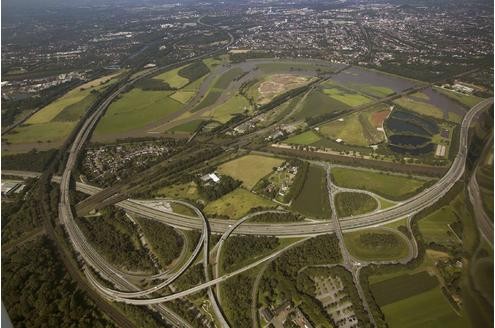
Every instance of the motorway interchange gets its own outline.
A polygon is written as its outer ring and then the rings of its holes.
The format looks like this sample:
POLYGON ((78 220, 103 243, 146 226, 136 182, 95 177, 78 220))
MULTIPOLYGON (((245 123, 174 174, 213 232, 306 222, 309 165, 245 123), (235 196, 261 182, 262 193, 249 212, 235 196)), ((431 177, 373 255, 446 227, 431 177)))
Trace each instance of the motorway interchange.
MULTIPOLYGON (((218 269, 214 269, 214 279, 210 279, 208 268, 210 255, 217 255, 216 265, 224 241, 231 234, 273 235, 278 237, 307 236, 336 232, 339 238, 344 261, 344 266, 352 272, 357 286, 360 267, 369 263, 361 263, 351 257, 342 242, 342 231, 348 231, 385 224, 406 217, 410 218, 419 211, 434 204, 463 176, 467 152, 469 127, 480 112, 493 104, 493 98, 485 100, 470 109, 462 121, 458 153, 447 173, 434 185, 413 197, 392 207, 364 215, 338 219, 334 213, 331 221, 276 224, 248 223, 250 218, 260 213, 251 214, 233 224, 229 220, 207 219, 200 210, 186 202, 170 199, 190 208, 196 213, 196 217, 162 211, 130 199, 119 202, 117 206, 132 214, 160 221, 178 228, 202 230, 201 237, 190 258, 173 274, 167 273, 152 277, 163 281, 150 288, 141 291, 128 280, 125 274, 104 260, 87 241, 75 222, 70 204, 69 194, 70 180, 77 156, 88 137, 91 130, 106 107, 121 91, 123 87, 103 102, 100 106, 86 121, 77 135, 72 145, 64 174, 60 177, 53 177, 54 182, 60 182, 61 200, 59 206, 59 218, 66 228, 74 248, 81 256, 87 265, 85 272, 89 280, 100 293, 109 299, 136 305, 151 305, 165 317, 181 326, 190 326, 161 303, 182 297, 208 288, 208 295, 216 316, 223 326, 228 326, 216 299, 212 287, 233 276, 273 259, 289 248, 295 246, 293 244, 270 255, 233 272, 219 276, 218 269), (202 260, 205 270, 206 282, 187 290, 155 298, 152 294, 167 286, 183 273, 197 257, 202 247, 204 251, 202 260), (223 233, 220 240, 208 255, 208 242, 210 233, 223 233), (106 288, 92 272, 97 272, 105 279, 111 282, 116 288, 106 288)), ((77 190, 91 195, 100 192, 100 188, 79 182, 75 184, 77 190)), ((482 221, 483 230, 482 235, 492 244, 493 224, 482 221)), ((330 201, 333 206, 333 194, 338 190, 327 177, 330 201)), ((32 173, 9 171, 3 173, 10 175, 18 175, 27 177, 37 175, 32 173)), ((416 255, 417 250, 411 245, 408 258, 401 261, 406 262, 416 255)), ((331 164, 317 163, 326 167, 328 177, 331 170, 331 164)), ((471 183, 470 188, 477 187, 471 183)), ((364 305, 366 300, 362 297, 364 305)))

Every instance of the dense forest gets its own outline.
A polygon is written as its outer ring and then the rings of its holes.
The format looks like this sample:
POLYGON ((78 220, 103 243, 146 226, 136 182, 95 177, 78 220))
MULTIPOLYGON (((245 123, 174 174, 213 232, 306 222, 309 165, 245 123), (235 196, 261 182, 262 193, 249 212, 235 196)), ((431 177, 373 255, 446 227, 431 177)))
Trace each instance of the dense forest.
POLYGON ((222 259, 222 269, 226 272, 230 272, 237 265, 248 259, 253 259, 274 250, 279 245, 279 241, 277 238, 269 236, 255 236, 248 235, 244 236, 234 236, 227 239, 222 249, 223 250, 222 259))
POLYGON ((7 254, 2 254, 2 298, 11 319, 15 327, 114 327, 113 323, 107 320, 82 292, 76 286, 63 267, 51 241, 45 237, 41 237, 13 250, 7 254))
POLYGON ((138 221, 148 242, 150 247, 163 268, 171 264, 171 262, 179 256, 184 245, 184 242, 182 238, 176 230, 170 226, 153 220, 142 218, 135 219, 138 221))

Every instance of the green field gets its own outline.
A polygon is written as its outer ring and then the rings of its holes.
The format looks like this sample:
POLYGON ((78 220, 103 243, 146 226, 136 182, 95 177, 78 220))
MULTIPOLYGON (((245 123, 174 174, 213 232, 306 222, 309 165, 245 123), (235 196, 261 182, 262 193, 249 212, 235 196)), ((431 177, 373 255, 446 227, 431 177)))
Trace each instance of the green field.
POLYGON ((453 231, 448 226, 458 220, 456 214, 450 206, 445 206, 441 208, 422 219, 418 223, 419 229, 426 243, 434 242, 440 244, 447 246, 451 246, 459 244, 461 242, 453 231))
POLYGON ((191 200, 195 201, 200 199, 200 197, 197 186, 193 181, 189 183, 175 184, 171 186, 167 186, 159 189, 154 192, 153 195, 156 196, 171 198, 187 200, 191 200))
POLYGON ((211 215, 226 216, 232 219, 238 219, 247 214, 250 209, 258 207, 274 208, 278 205, 264 198, 254 194, 243 188, 237 188, 235 190, 208 204, 204 209, 205 215, 211 215))
POLYGON ((193 133, 195 132, 203 121, 204 120, 197 119, 199 120, 193 120, 174 127, 171 129, 169 130, 173 132, 193 133))
POLYGON ((347 105, 330 97, 319 90, 313 90, 306 98, 301 108, 294 116, 297 119, 303 119, 320 115, 350 108, 347 105))
POLYGON ((190 91, 178 90, 169 97, 183 104, 187 103, 195 94, 197 92, 193 91, 190 91))
POLYGON ((14 129, 13 133, 10 133, 2 138, 12 144, 35 143, 43 143, 60 142, 64 140, 66 136, 70 133, 76 122, 54 122, 42 123, 31 125, 22 125, 14 129))
POLYGON ((337 167, 332 169, 332 177, 335 184, 341 187, 367 190, 375 193, 383 197, 393 200, 403 200, 419 192, 421 189, 428 181, 409 177, 378 172, 337 167))
POLYGON ((181 108, 182 104, 168 97, 172 92, 160 91, 144 91, 140 89, 134 89, 124 94, 116 101, 111 104, 97 126, 94 133, 95 138, 116 134, 124 134, 130 131, 142 129, 151 124, 164 119, 169 115, 177 111, 181 108))
POLYGON ((231 119, 235 114, 243 113, 245 111, 251 111, 251 106, 247 99, 243 95, 238 94, 230 98, 225 102, 217 106, 213 109, 202 116, 208 117, 221 123, 225 123, 231 119))
POLYGON ((441 109, 425 102, 415 100, 409 97, 402 97, 393 101, 393 102, 407 109, 420 114, 432 117, 439 119, 443 119, 444 115, 441 109))
MULTIPOLYGON (((358 83, 345 83, 344 86, 354 90, 374 97, 381 98, 389 95, 395 92, 391 89, 386 87, 373 85, 372 84, 358 83)), ((338 83, 331 80, 326 84, 338 84, 338 83)))
POLYGON ((254 187, 259 180, 273 171, 273 168, 281 165, 284 161, 276 158, 258 155, 247 155, 242 157, 241 157, 223 164, 218 167, 218 171, 222 174, 228 175, 238 180, 242 181, 244 187, 250 190, 254 187))
POLYGON ((284 62, 262 63, 256 65, 264 72, 268 74, 279 73, 287 73, 296 72, 302 70, 307 70, 311 71, 319 69, 325 72, 330 72, 335 70, 331 67, 323 65, 299 62, 293 61, 295 62, 284 62))
POLYGON ((362 105, 368 103, 373 100, 369 98, 360 94, 356 93, 349 92, 340 88, 331 88, 329 89, 324 89, 323 92, 328 95, 332 98, 349 106, 354 107, 362 105))
POLYGON ((304 145, 308 145, 318 141, 322 139, 313 130, 309 130, 297 135, 290 137, 284 141, 285 143, 289 144, 304 145))
POLYGON ((178 75, 178 73, 184 66, 177 68, 158 75, 152 78, 168 83, 172 88, 179 89, 186 85, 189 81, 188 79, 178 75))
POLYGON ((393 303, 382 307, 382 311, 390 328, 430 328, 447 327, 451 328, 462 327, 468 327, 469 325, 465 317, 461 317, 456 314, 442 293, 439 286, 426 292, 393 303))
POLYGON ((330 219, 331 212, 326 184, 325 170, 319 166, 311 165, 308 170, 302 189, 297 197, 292 201, 291 209, 308 216, 325 219, 330 219))
POLYGON ((369 229, 361 230, 344 234, 345 243, 351 255, 362 260, 379 260, 383 261, 388 260, 396 260, 404 258, 408 255, 409 247, 406 240, 397 233, 388 230, 377 228, 371 228, 369 229))
POLYGON ((78 120, 83 116, 85 111, 93 104, 97 97, 90 92, 101 90, 117 81, 116 77, 121 73, 119 72, 90 81, 71 90, 37 112, 24 123, 3 137, 5 144, 2 153, 7 154, 30 151, 32 148, 45 149, 50 149, 58 146, 62 143, 72 130, 78 120))
POLYGON ((330 139, 334 140, 338 139, 342 139, 344 143, 353 145, 364 146, 368 146, 369 143, 364 134, 362 126, 359 119, 359 113, 344 117, 343 121, 335 120, 320 126, 319 130, 322 135, 330 139))
POLYGON ((344 217, 356 215, 363 214, 370 212, 377 209, 378 205, 377 201, 372 197, 368 195, 363 193, 351 192, 340 192, 335 195, 335 206, 339 217, 344 217))

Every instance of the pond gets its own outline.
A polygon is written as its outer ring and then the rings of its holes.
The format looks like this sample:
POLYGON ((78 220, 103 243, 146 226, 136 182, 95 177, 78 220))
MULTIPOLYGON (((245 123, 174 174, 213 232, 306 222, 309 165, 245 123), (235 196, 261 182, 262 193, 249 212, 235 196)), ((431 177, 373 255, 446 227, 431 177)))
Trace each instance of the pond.
POLYGON ((387 128, 395 132, 397 132, 401 133, 407 132, 418 135, 428 137, 432 135, 425 129, 421 126, 417 125, 410 121, 406 121, 393 118, 389 118, 386 122, 386 124, 387 128))

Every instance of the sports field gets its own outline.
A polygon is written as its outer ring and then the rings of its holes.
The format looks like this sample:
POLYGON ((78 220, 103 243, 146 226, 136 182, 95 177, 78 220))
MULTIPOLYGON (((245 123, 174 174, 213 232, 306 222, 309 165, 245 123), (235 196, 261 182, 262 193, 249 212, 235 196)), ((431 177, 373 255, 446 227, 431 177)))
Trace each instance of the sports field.
POLYGON ((351 192, 340 192, 335 195, 335 204, 338 216, 343 217, 362 214, 370 212, 374 210, 378 207, 377 201, 372 197, 368 195, 363 193, 351 192))
POLYGON ((361 260, 379 260, 383 261, 390 260, 396 260, 404 258, 408 255, 409 249, 407 242, 397 233, 392 232, 388 230, 377 228, 371 228, 369 229, 361 230, 344 234, 344 238, 346 246, 351 254, 355 257, 361 260))
POLYGON ((240 187, 216 200, 207 204, 207 205, 204 209, 205 215, 212 215, 227 216, 232 219, 239 219, 248 213, 250 209, 258 207, 275 208, 277 204, 260 196, 254 194, 245 189, 240 187))
POLYGON ((326 219, 330 219, 331 212, 326 185, 326 174, 323 168, 313 165, 311 165, 308 170, 302 189, 292 203, 291 208, 292 209, 304 215, 317 218, 326 219))
POLYGON ((251 190, 260 179, 272 172, 274 167, 278 167, 284 162, 283 160, 271 157, 256 155, 247 155, 225 163, 219 166, 218 169, 221 174, 229 175, 230 176, 241 181, 243 185, 246 189, 251 190))
POLYGON ((182 104, 168 97, 172 93, 165 91, 144 91, 140 89, 134 89, 122 95, 120 99, 112 103, 100 121, 95 130, 93 137, 96 139, 100 137, 122 134, 133 130, 137 130, 143 128, 152 123, 162 120, 171 114, 177 111, 181 108, 182 104))
POLYGON ((337 167, 332 169, 332 177, 335 184, 342 187, 367 190, 392 200, 402 200, 411 196, 419 192, 423 186, 427 183, 427 180, 423 180, 387 173, 383 173, 374 171, 360 170, 337 167))
POLYGON ((283 142, 289 144, 304 145, 308 145, 318 141, 322 139, 313 130, 309 130, 300 134, 290 137, 283 142))

